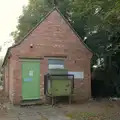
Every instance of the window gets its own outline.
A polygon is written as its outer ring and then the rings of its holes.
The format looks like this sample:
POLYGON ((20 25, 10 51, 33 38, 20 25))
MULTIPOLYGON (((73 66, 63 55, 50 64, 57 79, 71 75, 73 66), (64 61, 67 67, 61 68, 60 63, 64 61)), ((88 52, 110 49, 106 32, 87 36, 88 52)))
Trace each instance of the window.
POLYGON ((51 69, 64 69, 64 60, 62 59, 49 59, 48 62, 48 68, 51 69))

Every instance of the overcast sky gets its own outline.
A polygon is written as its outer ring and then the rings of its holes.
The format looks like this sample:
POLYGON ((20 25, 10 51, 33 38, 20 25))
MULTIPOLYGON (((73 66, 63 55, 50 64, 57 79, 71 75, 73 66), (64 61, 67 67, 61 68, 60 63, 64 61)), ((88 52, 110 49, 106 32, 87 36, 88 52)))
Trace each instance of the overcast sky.
POLYGON ((10 33, 16 29, 16 24, 17 26, 19 16, 22 14, 22 9, 24 5, 25 7, 28 3, 28 0, 0 0, 0 46, 2 46, 2 51, 0 53, 0 57, 4 57, 6 53, 7 48, 12 45, 13 41, 12 37, 10 37, 10 33))

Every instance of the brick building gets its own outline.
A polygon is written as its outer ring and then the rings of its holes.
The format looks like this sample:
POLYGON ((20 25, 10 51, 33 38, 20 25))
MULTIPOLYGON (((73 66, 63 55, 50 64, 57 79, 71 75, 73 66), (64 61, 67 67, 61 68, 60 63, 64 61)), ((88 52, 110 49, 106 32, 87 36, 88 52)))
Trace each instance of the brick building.
MULTIPOLYGON (((88 49, 81 39, 73 29, 69 23, 67 21, 55 7, 34 29, 29 32, 27 36, 25 36, 23 40, 8 49, 3 65, 4 71, 4 83, 5 91, 8 95, 10 100, 13 104, 19 104, 23 100, 23 96, 22 92, 24 88, 22 83, 24 74, 23 72, 27 69, 27 65, 29 65, 33 68, 38 69, 34 74, 33 71, 29 71, 31 76, 35 74, 37 80, 36 87, 33 82, 33 87, 28 87, 26 91, 27 92, 29 93, 29 90, 37 88, 38 89, 37 94, 41 94, 37 97, 44 100, 44 76, 48 71, 49 64, 48 61, 52 58, 58 60, 62 60, 63 64, 63 67, 68 69, 71 72, 75 73, 76 75, 74 82, 75 86, 74 92, 75 94, 73 99, 76 101, 86 100, 90 98, 91 96, 91 79, 90 64, 92 56, 92 52, 88 49)), ((26 81, 28 80, 27 78, 26 81)))

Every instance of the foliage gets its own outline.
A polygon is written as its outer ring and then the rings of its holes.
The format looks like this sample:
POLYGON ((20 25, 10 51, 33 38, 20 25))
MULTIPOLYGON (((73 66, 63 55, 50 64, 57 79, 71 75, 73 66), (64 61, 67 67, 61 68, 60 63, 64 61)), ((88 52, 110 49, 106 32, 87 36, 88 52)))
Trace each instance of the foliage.
POLYGON ((28 6, 23 8, 23 13, 24 14, 19 17, 19 23, 17 27, 17 30, 11 33, 11 34, 16 42, 23 38, 48 12, 49 11, 56 5, 67 19, 69 20, 74 28, 84 41, 96 54, 100 55, 100 56, 112 51, 114 54, 114 50, 118 50, 119 42, 120 15, 119 16, 120 8, 120 1, 106 0, 29 0, 29 4, 28 6))
POLYGON ((29 0, 29 4, 28 6, 23 8, 23 16, 22 14, 19 18, 19 24, 17 26, 17 31, 12 32, 11 34, 14 38, 15 41, 17 41, 21 39, 35 26, 43 17, 49 10, 50 8, 45 4, 43 0, 29 0))
MULTIPOLYGON (((38 22, 42 20, 42 19, 53 7, 54 6, 53 1, 49 0, 29 0, 29 2, 28 6, 23 8, 23 13, 19 18, 19 24, 17 26, 17 30, 12 32, 11 34, 13 37, 15 41, 16 42, 17 42, 22 39, 23 39, 23 38, 32 28, 36 26, 38 22)), ((68 2, 68 0, 64 0, 65 2, 59 0, 58 2, 58 6, 60 10, 61 10, 64 15, 65 15, 66 11, 66 7, 65 6, 67 6, 68 2), (64 2, 64 6, 63 5, 64 2)))
MULTIPOLYGON (((116 1, 108 0, 85 0, 87 1, 81 0, 74 0, 74 1, 72 5, 72 13, 71 18, 73 22, 73 25, 76 30, 82 37, 85 41, 88 46, 96 53, 100 55, 105 53, 106 51, 107 53, 106 48, 111 44, 110 39, 112 38, 111 36, 111 32, 112 30, 110 29, 111 25, 110 26, 111 17, 109 17, 113 15, 110 15, 115 13, 113 12, 114 13, 109 12, 112 11, 116 4, 116 1)), ((114 23, 113 24, 114 26, 114 23)))

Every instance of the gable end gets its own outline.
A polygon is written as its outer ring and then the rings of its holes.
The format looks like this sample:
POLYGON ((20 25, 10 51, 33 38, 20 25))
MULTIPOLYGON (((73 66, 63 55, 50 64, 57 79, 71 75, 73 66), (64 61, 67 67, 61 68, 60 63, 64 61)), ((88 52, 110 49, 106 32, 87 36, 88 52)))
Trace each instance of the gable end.
POLYGON ((9 56, 10 52, 11 49, 21 44, 25 39, 26 38, 40 25, 46 18, 47 20, 47 18, 52 12, 57 11, 66 23, 74 33, 77 37, 77 39, 78 37, 80 41, 86 48, 91 54, 93 53, 91 49, 90 50, 86 44, 85 44, 77 33, 68 21, 56 7, 52 9, 40 22, 31 30, 29 31, 31 32, 27 32, 29 33, 25 35, 24 38, 19 41, 19 42, 12 46, 8 48, 6 55, 4 59, 2 67, 6 64, 8 56, 9 56))

